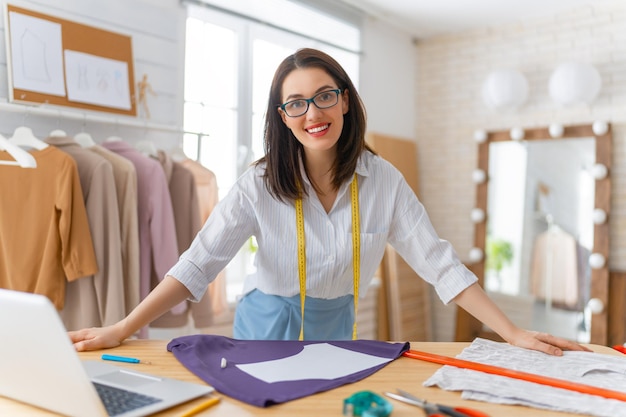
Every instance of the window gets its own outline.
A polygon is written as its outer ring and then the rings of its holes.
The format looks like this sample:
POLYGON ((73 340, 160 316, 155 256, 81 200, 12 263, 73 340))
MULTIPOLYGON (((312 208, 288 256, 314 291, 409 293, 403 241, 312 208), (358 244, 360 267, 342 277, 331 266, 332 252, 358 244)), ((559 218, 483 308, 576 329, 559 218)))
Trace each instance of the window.
MULTIPOLYGON (((354 83, 358 86, 359 54, 359 30, 353 26, 285 0, 273 0, 274 7, 285 6, 280 8, 281 22, 316 22, 316 25, 302 24, 298 27, 311 31, 311 35, 295 33, 293 28, 282 29, 271 24, 260 23, 257 16, 244 17, 241 10, 227 12, 206 6, 190 6, 186 28, 184 128, 186 132, 183 141, 183 148, 186 154, 196 159, 216 174, 221 199, 226 194, 236 180, 252 162, 263 155, 263 120, 270 85, 275 69, 285 57, 301 47, 312 47, 323 50, 338 60, 350 75, 354 83), (340 39, 351 44, 330 46, 326 40, 314 37, 316 31, 331 39, 340 39)), ((241 291, 244 277, 253 271, 254 239, 250 240, 226 269, 228 297, 232 302, 241 291)))

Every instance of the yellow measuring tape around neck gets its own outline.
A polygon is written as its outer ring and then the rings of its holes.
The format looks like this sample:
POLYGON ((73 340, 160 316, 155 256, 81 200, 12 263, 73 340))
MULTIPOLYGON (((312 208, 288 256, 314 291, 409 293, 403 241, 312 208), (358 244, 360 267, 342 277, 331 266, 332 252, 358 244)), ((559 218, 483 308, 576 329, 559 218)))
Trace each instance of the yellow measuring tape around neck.
MULTIPOLYGON (((360 269, 360 222, 357 175, 355 173, 353 181, 351 184, 352 232, 353 262, 354 319, 352 337, 354 341, 357 337, 357 320, 359 291, 360 269)), ((306 261, 305 242, 304 219, 302 203, 302 197, 295 200, 297 235, 298 269, 300 289, 301 313, 301 326, 299 340, 304 340, 304 321, 306 290, 306 261)))

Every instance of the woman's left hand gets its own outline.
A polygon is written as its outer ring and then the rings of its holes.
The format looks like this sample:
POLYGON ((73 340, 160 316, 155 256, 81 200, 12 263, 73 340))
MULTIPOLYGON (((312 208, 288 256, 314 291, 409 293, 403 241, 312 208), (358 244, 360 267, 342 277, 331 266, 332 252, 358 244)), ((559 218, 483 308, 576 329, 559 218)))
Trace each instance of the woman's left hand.
POLYGON ((564 350, 588 351, 592 350, 575 342, 559 337, 554 336, 550 334, 527 330, 517 327, 487 295, 482 289, 478 283, 474 283, 459 294, 454 299, 455 303, 468 312, 501 336, 505 340, 512 345, 519 347, 540 351, 552 355, 561 356, 564 350))
POLYGON ((564 350, 579 351, 587 351, 591 352, 591 349, 569 340, 546 333, 521 329, 517 329, 508 342, 515 346, 539 351, 556 356, 562 356, 564 350))

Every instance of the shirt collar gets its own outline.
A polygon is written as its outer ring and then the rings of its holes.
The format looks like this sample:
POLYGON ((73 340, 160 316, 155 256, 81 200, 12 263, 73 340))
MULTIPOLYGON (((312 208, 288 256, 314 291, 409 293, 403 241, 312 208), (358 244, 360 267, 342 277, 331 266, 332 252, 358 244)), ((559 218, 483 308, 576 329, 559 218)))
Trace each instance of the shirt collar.
MULTIPOLYGON (((367 163, 370 158, 372 154, 368 151, 363 151, 358 159, 356 164, 355 171, 358 176, 366 177, 369 176, 368 163, 367 163)), ((299 166, 302 178, 306 186, 311 186, 310 182, 306 174, 304 167, 302 156, 300 156, 299 161, 299 166)), ((351 178, 348 182, 352 182, 351 178)))
POLYGON ((363 151, 357 161, 357 164, 355 168, 355 173, 356 171, 357 175, 365 177, 369 176, 368 166, 365 159, 369 159, 369 155, 368 157, 369 152, 367 151, 363 151))

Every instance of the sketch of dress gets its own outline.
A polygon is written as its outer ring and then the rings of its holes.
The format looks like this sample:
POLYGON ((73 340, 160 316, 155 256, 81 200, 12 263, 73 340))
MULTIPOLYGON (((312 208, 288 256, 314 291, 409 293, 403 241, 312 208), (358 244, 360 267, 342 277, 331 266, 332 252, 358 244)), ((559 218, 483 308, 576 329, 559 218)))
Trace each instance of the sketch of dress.
POLYGON ((25 78, 42 82, 51 82, 51 78, 48 69, 46 59, 46 46, 45 41, 41 39, 34 33, 27 29, 22 34, 20 38, 22 59, 22 71, 24 78, 25 78))

